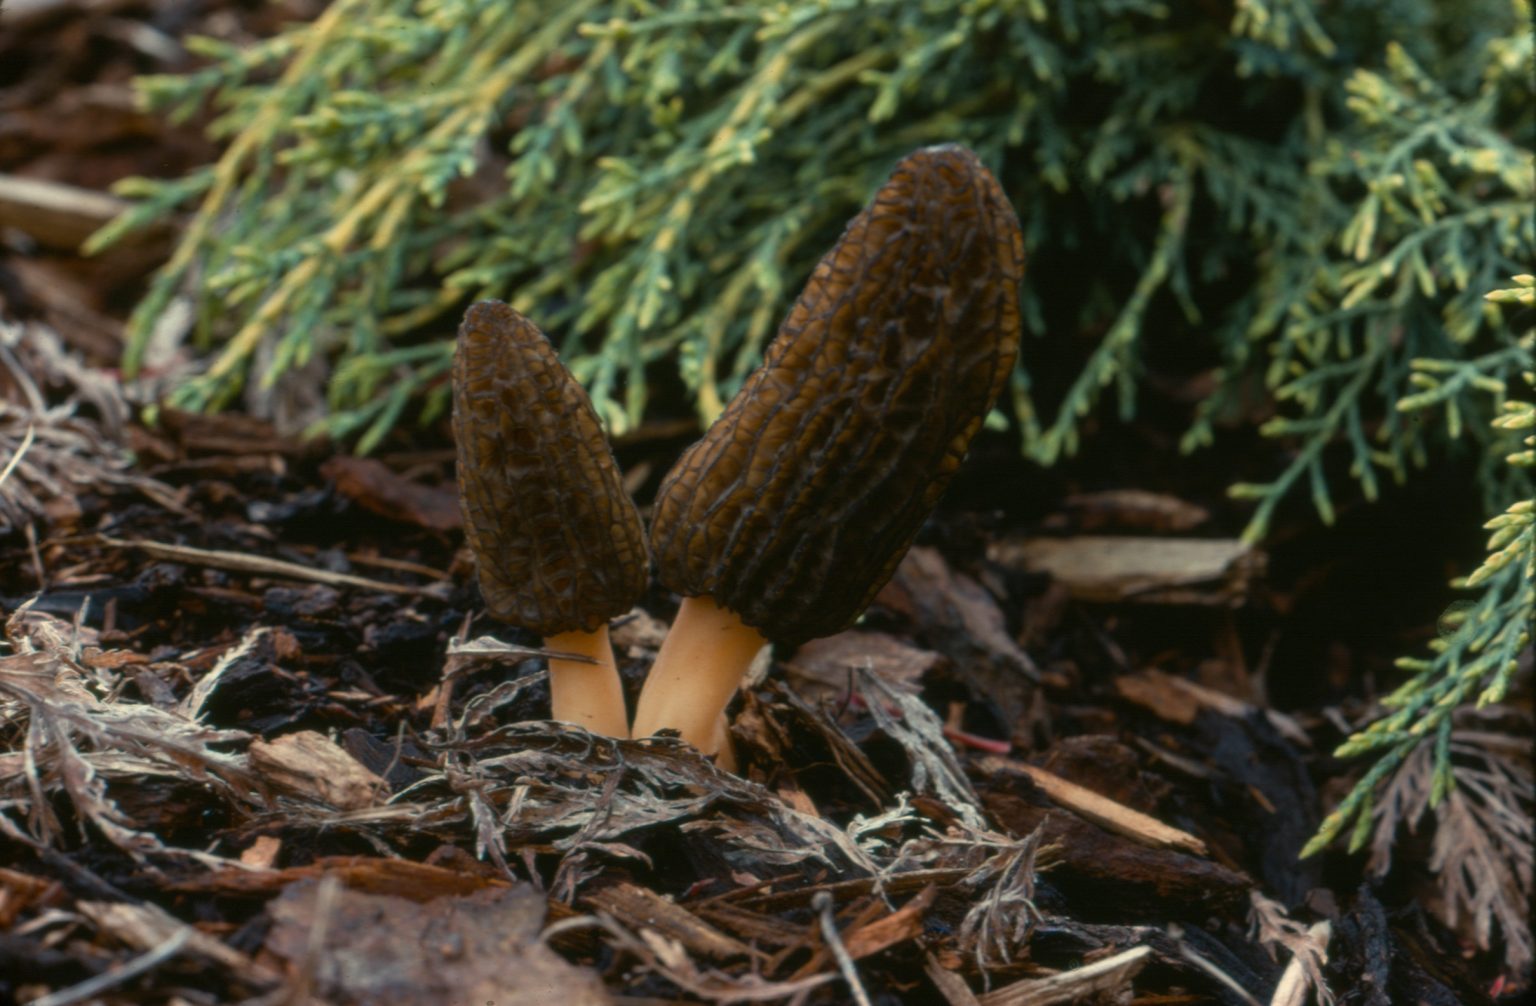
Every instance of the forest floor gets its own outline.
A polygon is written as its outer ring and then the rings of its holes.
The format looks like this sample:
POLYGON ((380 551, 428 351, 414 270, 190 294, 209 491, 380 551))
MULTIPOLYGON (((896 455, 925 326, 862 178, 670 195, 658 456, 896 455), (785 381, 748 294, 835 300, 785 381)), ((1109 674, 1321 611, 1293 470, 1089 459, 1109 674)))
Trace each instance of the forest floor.
MULTIPOLYGON (((1238 540, 1246 514, 1222 494, 1252 443, 1240 432, 1201 459, 1182 459, 1155 409, 1135 424, 1097 429, 1082 456, 1046 473, 1024 464, 1009 436, 985 435, 940 510, 859 627, 763 663, 731 709, 740 774, 725 773, 676 739, 609 740, 551 723, 537 640, 486 620, 462 541, 447 427, 402 432, 369 460, 287 435, 251 414, 141 416, 171 373, 124 382, 116 369, 126 313, 171 244, 169 231, 87 260, 73 249, 118 208, 105 190, 125 174, 173 175, 216 156, 195 125, 170 126, 135 110, 130 77, 191 66, 180 40, 191 32, 247 40, 312 11, 300 5, 8 0, 0 30, 0 855, 0 1003, 671 1003, 1305 1003, 1330 990, 1342 1003, 1511 1003, 1525 994, 1481 923, 1525 906, 1459 903, 1431 822, 1380 818, 1367 851, 1297 855, 1360 769, 1329 756, 1398 680, 1392 661, 1433 639, 1452 576, 1479 550, 1477 501, 1443 491, 1459 474, 1441 471, 1323 529, 1305 509, 1283 514, 1262 548, 1238 540)), ((612 630, 632 702, 678 601, 656 588, 612 630)), ((685 418, 643 426, 615 449, 642 504, 695 430, 685 418)), ((1488 750, 1523 750, 1531 733, 1528 694, 1517 710, 1463 724, 1488 750)))

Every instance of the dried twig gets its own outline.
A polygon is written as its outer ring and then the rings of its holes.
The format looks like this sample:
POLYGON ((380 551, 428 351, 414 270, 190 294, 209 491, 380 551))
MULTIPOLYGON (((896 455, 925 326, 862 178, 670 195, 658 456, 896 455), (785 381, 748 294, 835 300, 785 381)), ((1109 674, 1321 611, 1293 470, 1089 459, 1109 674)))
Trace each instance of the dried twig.
POLYGON ((1181 957, 1226 988, 1237 998, 1247 1006, 1264 1006, 1238 980, 1224 970, 1216 963, 1198 951, 1181 938, 1179 927, 1170 925, 1169 934, 1177 946, 1181 957))
POLYGON ((813 897, 812 905, 818 914, 822 935, 850 991, 857 1006, 871 1006, 870 1001, 856 970, 852 959, 842 941, 837 929, 831 895, 824 891, 820 891, 813 897))
POLYGON ((214 568, 254 575, 321 583, 341 587, 352 587, 378 593, 390 593, 429 597, 435 592, 430 588, 385 582, 343 573, 338 573, 285 561, 235 552, 139 540, 123 540, 99 534, 90 540, 104 547, 137 550, 157 559, 189 565, 214 568))
POLYGON ((1097 1001, 1102 997, 1108 1001, 1120 1001, 1130 989, 1130 981, 1145 965, 1152 952, 1150 947, 1138 946, 1081 967, 1045 978, 1021 980, 978 997, 980 1006, 1058 1006, 1064 1004, 1097 1001))
POLYGON ((29 424, 21 441, 14 450, 9 460, 0 472, 0 486, 3 486, 31 447, 35 440, 36 430, 35 425, 29 424))
POLYGON ((984 771, 1020 773, 1026 774, 1053 801, 1102 827, 1152 847, 1167 847, 1202 856, 1210 855, 1207 847, 1201 839, 1036 766, 1012 759, 990 756, 980 760, 984 771))

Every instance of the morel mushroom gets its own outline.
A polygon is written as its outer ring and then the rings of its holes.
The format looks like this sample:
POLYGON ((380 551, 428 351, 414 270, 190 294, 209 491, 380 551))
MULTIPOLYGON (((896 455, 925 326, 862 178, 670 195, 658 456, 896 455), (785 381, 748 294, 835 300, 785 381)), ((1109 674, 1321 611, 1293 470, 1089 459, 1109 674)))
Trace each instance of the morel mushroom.
POLYGON ((542 635, 546 648, 577 658, 550 657, 551 718, 578 724, 593 732, 616 737, 629 736, 623 693, 607 631, 608 620, 628 611, 646 587, 647 567, 644 533, 587 394, 560 361, 542 331, 506 304, 487 300, 470 307, 459 334, 452 374, 458 486, 468 542, 476 560, 482 594, 492 616, 542 635))
POLYGON ((638 738, 669 727, 708 754, 719 745, 718 720, 753 656, 768 640, 791 645, 839 631, 853 623, 888 579, 955 472, 1013 367, 1020 335, 1019 290, 1024 259, 1018 222, 1000 186, 973 153, 956 145, 923 149, 905 158, 818 266, 756 370, 699 442, 688 449, 660 486, 651 528, 651 548, 662 584, 686 597, 639 698, 633 732, 638 738))

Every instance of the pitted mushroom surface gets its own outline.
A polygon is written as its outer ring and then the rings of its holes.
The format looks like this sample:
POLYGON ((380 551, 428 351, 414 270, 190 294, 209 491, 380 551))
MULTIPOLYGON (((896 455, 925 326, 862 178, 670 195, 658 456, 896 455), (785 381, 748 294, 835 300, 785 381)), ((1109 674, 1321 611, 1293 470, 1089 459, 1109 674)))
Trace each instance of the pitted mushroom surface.
POLYGON ((452 374, 458 481, 468 543, 476 559, 480 588, 492 616, 542 635, 547 648, 595 661, 550 659, 552 716, 610 736, 629 736, 622 691, 607 633, 608 620, 629 611, 644 590, 648 571, 644 531, 589 399, 537 326, 504 303, 488 301, 471 306, 460 330, 452 374))
POLYGON ((817 267, 756 371, 700 441, 688 449, 658 490, 650 543, 661 583, 687 598, 641 696, 633 730, 638 737, 672 726, 705 751, 712 747, 718 716, 740 679, 741 657, 770 640, 792 645, 841 630, 857 619, 894 570, 948 483, 1012 370, 1020 338, 1019 288, 1024 263, 1018 219, 996 181, 969 149, 945 145, 906 156, 817 267))

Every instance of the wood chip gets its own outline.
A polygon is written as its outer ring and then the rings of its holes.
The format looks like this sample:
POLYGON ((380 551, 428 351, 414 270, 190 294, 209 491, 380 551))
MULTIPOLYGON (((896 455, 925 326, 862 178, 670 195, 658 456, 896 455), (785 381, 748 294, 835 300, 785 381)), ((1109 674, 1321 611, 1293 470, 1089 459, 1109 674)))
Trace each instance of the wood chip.
POLYGON ((1115 690, 1123 698, 1150 711, 1161 719, 1182 725, 1188 725, 1194 722, 1201 708, 1200 702, 1187 691, 1173 686, 1170 682, 1170 676, 1156 671, 1146 671, 1138 673, 1117 676, 1114 681, 1115 690))
POLYGON ((282 848, 282 839, 271 835, 261 835, 256 838, 252 845, 243 851, 239 857, 241 864, 254 870, 270 870, 282 848))
POLYGON ((694 953, 717 959, 755 955, 753 949, 701 920, 687 909, 649 890, 626 882, 588 894, 585 900, 593 907, 625 920, 627 926, 647 927, 675 940, 694 953))
POLYGON ((788 907, 805 907, 817 891, 826 890, 841 900, 871 893, 877 888, 887 896, 895 896, 920 890, 930 884, 947 886, 970 873, 968 869, 947 868, 919 870, 894 874, 881 878, 866 878, 828 883, 786 891, 749 894, 740 899, 756 908, 767 911, 782 911, 788 907))
POLYGON ((1208 510, 1170 495, 1137 489, 1113 489, 1105 491, 1070 495, 1063 502, 1078 530, 1087 531, 1108 527, 1168 532, 1187 531, 1207 521, 1210 515, 1208 510))
POLYGON ((335 483, 337 492, 370 511, 391 520, 415 524, 432 530, 449 531, 463 527, 457 493, 451 488, 426 485, 404 477, 376 459, 339 455, 327 460, 321 467, 321 474, 335 483))
POLYGON ((934 955, 928 953, 925 964, 925 972, 946 1001, 951 1006, 980 1006, 980 1002, 962 977, 942 966, 934 955))
POLYGON ((717 927, 731 931, 741 938, 759 946, 778 948, 797 943, 804 938, 804 928, 785 921, 777 916, 760 913, 725 902, 713 902, 698 907, 698 915, 705 917, 717 927))
POLYGON ((1200 710, 1205 709, 1221 715, 1241 719, 1253 713, 1262 714, 1281 734, 1304 748, 1312 746, 1311 738, 1293 718, 1279 711, 1263 709, 1232 696, 1176 675, 1170 675, 1153 667, 1134 674, 1118 676, 1115 680, 1116 691, 1124 698, 1145 708, 1165 720, 1183 725, 1191 724, 1200 710))
POLYGON ((55 182, 0 174, 0 225, 14 227, 25 232, 40 243, 51 247, 76 251, 84 240, 128 209, 129 204, 110 194, 55 182))
POLYGON ((1197 837, 1036 766, 1011 759, 991 756, 981 759, 984 771, 1024 773, 1055 802, 1100 826, 1149 846, 1171 848, 1207 857, 1209 852, 1204 842, 1197 837))
POLYGON ((501 877, 474 872, 481 864, 475 861, 453 868, 406 860, 364 856, 326 856, 306 865, 279 869, 228 868, 171 882, 167 889, 180 892, 200 892, 239 897, 269 897, 300 881, 332 877, 349 890, 390 895, 420 903, 443 897, 465 895, 490 887, 505 887, 509 884, 501 877))
POLYGON ((275 984, 278 977, 274 971, 220 941, 197 930, 155 905, 81 901, 76 906, 79 912, 100 928, 130 946, 143 951, 153 950, 179 933, 187 933, 185 948, 188 955, 198 957, 247 977, 259 985, 275 984))
POLYGON ((1264 572, 1265 555, 1240 540, 1139 537, 1082 536, 1065 538, 1024 538, 999 541, 988 548, 988 556, 1006 568, 1045 572, 1064 584, 1076 600, 1100 603, 1123 602, 1238 606, 1247 600, 1252 581, 1264 572))
POLYGON ((250 764, 273 786, 290 794, 306 798, 343 810, 358 810, 373 806, 387 789, 383 780, 365 768, 344 750, 323 735, 313 731, 300 731, 277 738, 270 743, 259 739, 253 741, 249 750, 250 764))
POLYGON ((979 997, 980 1006, 1056 1006, 1062 1004, 1095 1001, 1125 1001, 1131 989, 1131 980, 1145 965, 1152 952, 1150 947, 1138 946, 1100 961, 1044 978, 1025 979, 985 994, 979 997))
POLYGON ((56 881, 35 877, 0 866, 0 932, 9 931, 21 915, 47 900, 64 892, 56 881))
POLYGON ((843 935, 844 944, 850 956, 856 960, 882 951, 916 937, 922 932, 924 919, 937 896, 937 888, 931 884, 899 909, 843 935))

